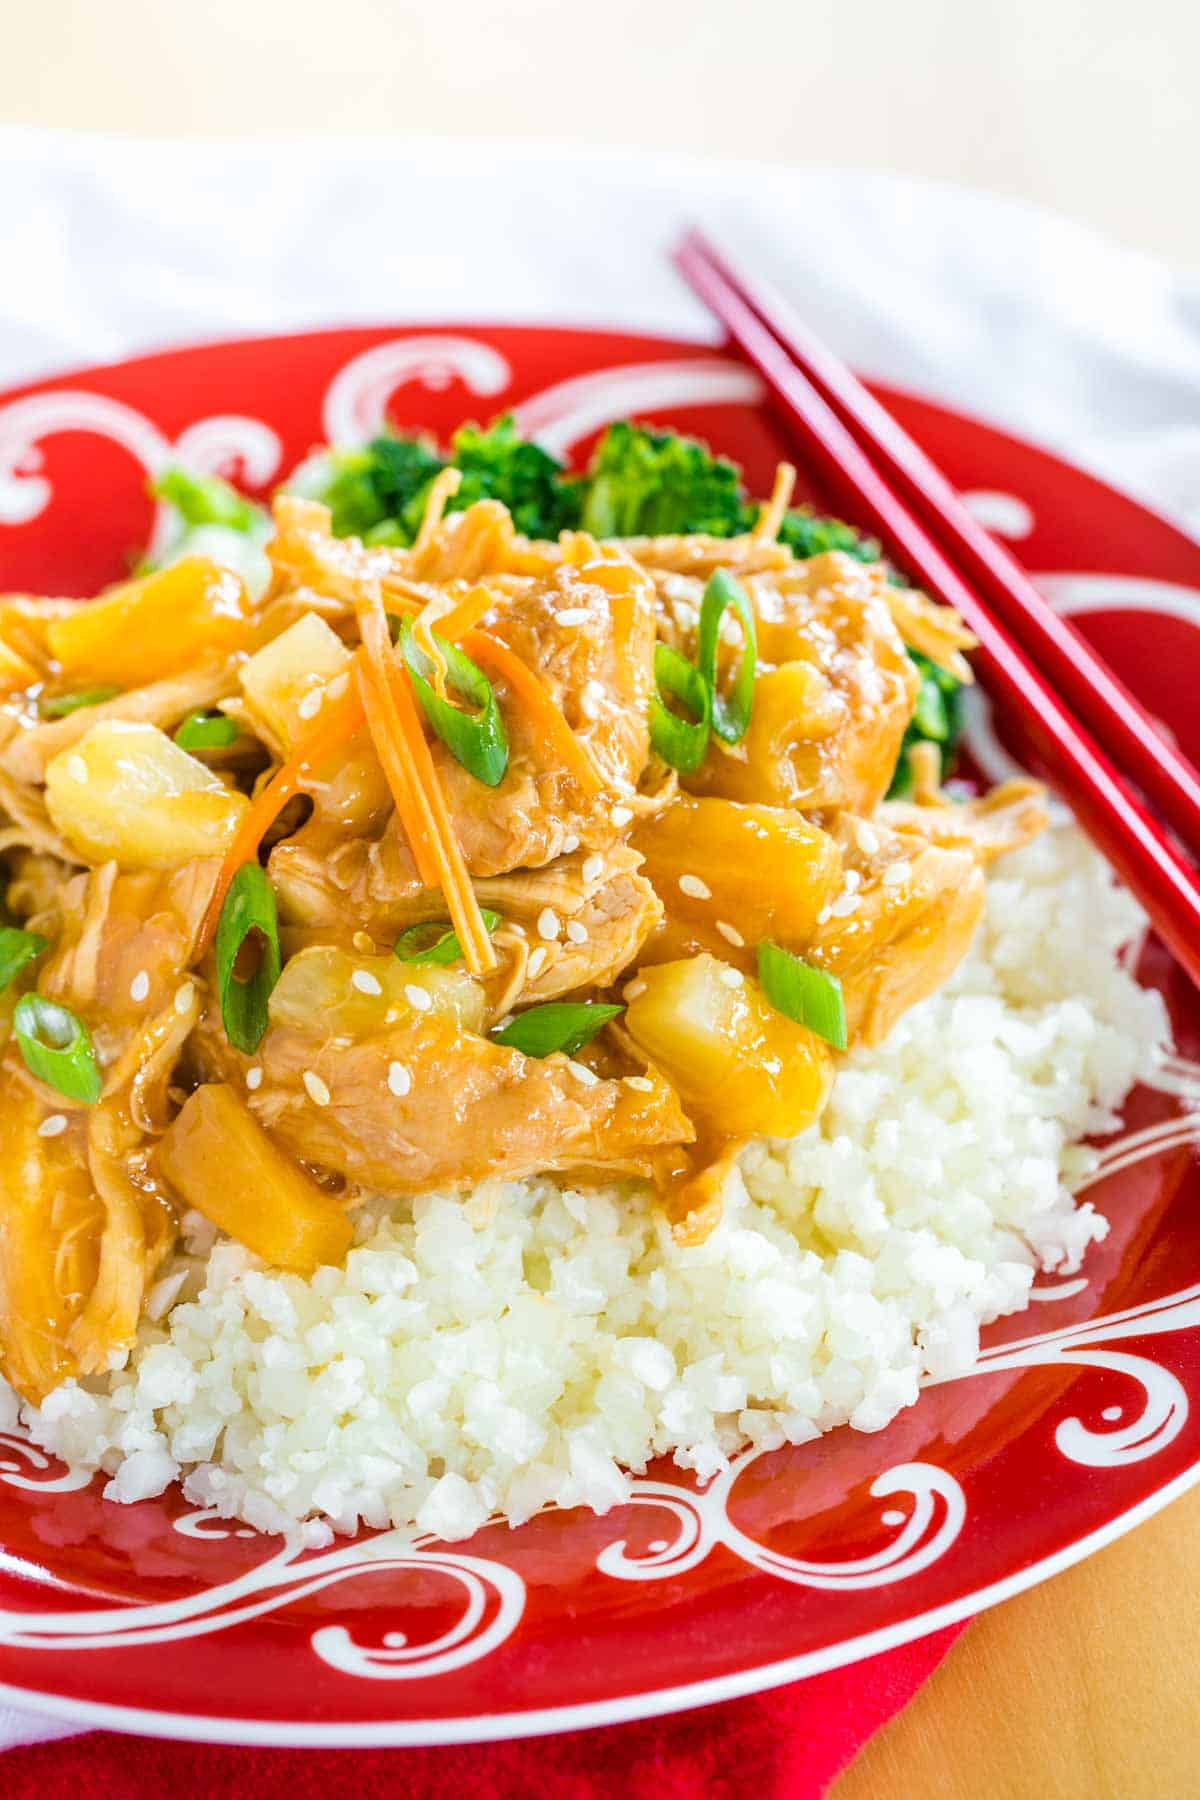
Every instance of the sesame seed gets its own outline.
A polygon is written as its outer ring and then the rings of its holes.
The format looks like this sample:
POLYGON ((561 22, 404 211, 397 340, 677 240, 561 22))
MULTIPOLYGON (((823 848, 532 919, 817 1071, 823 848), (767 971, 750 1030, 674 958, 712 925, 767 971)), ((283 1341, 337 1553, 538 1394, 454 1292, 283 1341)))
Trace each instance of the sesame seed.
POLYGON ((861 885, 861 874, 857 871, 852 869, 845 872, 844 885, 846 893, 855 893, 861 885))
POLYGON ((61 1113, 55 1113, 45 1118, 37 1128, 37 1134, 43 1138, 53 1138, 59 1136, 67 1129, 68 1121, 66 1116, 61 1113))
POLYGON ((857 911, 860 905, 860 900, 858 896, 852 893, 843 893, 832 902, 828 909, 829 916, 835 918, 844 918, 857 911))
POLYGON ((889 865, 882 875, 882 884, 887 887, 893 887, 900 886, 911 877, 911 866, 908 861, 902 860, 889 865))
POLYGON ((601 855, 593 853, 582 863, 581 874, 584 881, 590 883, 597 881, 603 873, 604 867, 604 859, 601 855))
POLYGON ((579 920, 570 920, 566 926, 566 934, 569 940, 578 945, 586 943, 589 935, 586 927, 579 920))
POLYGON ((587 622, 589 616, 588 609, 584 607, 570 607, 559 610, 555 615, 556 623, 564 627, 573 627, 581 625, 587 622))
POLYGON ((562 849, 562 854, 568 855, 572 854, 578 850, 580 846, 580 840, 578 836, 574 834, 570 834, 563 840, 562 849))
POLYGON ((616 828, 621 829, 628 825, 633 817, 633 812, 629 807, 620 804, 613 807, 610 815, 612 823, 616 828))
POLYGON ((744 977, 741 971, 733 967, 728 967, 720 971, 719 979, 726 986, 730 988, 737 988, 744 984, 744 977))
POLYGON ((423 1013, 429 1011, 432 1006, 432 998, 426 989, 415 984, 407 984, 404 989, 405 996, 411 1006, 417 1011, 423 1013))
POLYGON ((623 1078, 623 1084, 637 1092, 654 1092, 654 1082, 646 1076, 637 1075, 630 1075, 623 1078))
POLYGON ((146 1000, 150 991, 150 978, 148 972, 142 970, 135 975, 130 985, 130 998, 136 1003, 140 1003, 146 1000))
POLYGON ((302 1075, 302 1081, 306 1091, 315 1105, 322 1107, 327 1106, 330 1102, 330 1090, 324 1081, 313 1070, 305 1070, 302 1075))
POLYGON ((377 977, 371 972, 361 969, 356 969, 351 976, 351 984, 355 989, 364 994, 377 997, 382 994, 382 987, 377 977))
POLYGON ((646 992, 647 985, 644 980, 638 978, 628 983, 624 990, 624 999, 629 1000, 635 1000, 646 992))
POLYGON ((560 933, 560 921, 554 910, 548 906, 540 913, 537 922, 538 935, 544 940, 548 942, 556 940, 560 933))
POLYGON ((88 766, 82 755, 76 753, 69 757, 67 763, 67 772, 73 780, 79 783, 86 783, 89 778, 88 766))
POLYGON ((307 721, 313 719, 321 708, 324 699, 322 688, 313 688, 302 697, 297 706, 297 713, 300 718, 307 721))
POLYGON ((606 692, 603 684, 593 677, 587 681, 583 689, 583 697, 594 703, 599 703, 605 698, 606 692))
POLYGON ((351 938, 352 946, 361 953, 370 955, 374 953, 375 945, 370 935, 360 930, 356 930, 351 938))
POLYGON ((599 708, 597 702, 585 693, 580 700, 580 711, 585 719, 593 722, 599 718, 599 708))
POLYGON ((600 1079, 590 1068, 570 1058, 567 1065, 572 1074, 585 1086, 597 1085, 600 1079))
POLYGON ((253 1065, 246 1071, 245 1082, 247 1089, 251 1091, 255 1091, 263 1084, 264 1072, 261 1066, 253 1065))
POLYGON ((326 697, 334 700, 339 699, 347 692, 349 685, 349 673, 344 671, 327 683, 325 689, 326 697))
POLYGON ((718 920, 716 924, 716 929, 725 940, 735 947, 744 947, 745 941, 744 937, 736 928, 724 921, 718 920))
POLYGON ((548 950, 543 946, 537 946, 531 953, 528 959, 526 973, 530 979, 536 978, 542 970, 548 957, 548 950))
POLYGON ((410 1092, 412 1084, 411 1073, 400 1061, 392 1061, 389 1066, 387 1080, 388 1089, 396 1097, 403 1097, 410 1092))
POLYGON ((707 900, 712 898, 711 890, 703 880, 693 874, 685 873, 679 877, 678 884, 680 891, 687 896, 701 900, 707 900))
POLYGON ((195 996, 195 985, 190 981, 185 981, 176 991, 173 1000, 173 1008, 178 1016, 185 1016, 192 1006, 195 996))
POLYGON ((863 821, 857 825, 856 838, 858 848, 865 855, 873 855, 877 853, 880 847, 880 839, 873 827, 863 821))

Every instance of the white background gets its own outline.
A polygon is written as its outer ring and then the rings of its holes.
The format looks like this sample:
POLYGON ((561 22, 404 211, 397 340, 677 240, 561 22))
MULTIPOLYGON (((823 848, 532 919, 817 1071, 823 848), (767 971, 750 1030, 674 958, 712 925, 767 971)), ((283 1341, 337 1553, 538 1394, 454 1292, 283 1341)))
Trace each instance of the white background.
MULTIPOLYGON (((518 136, 879 169, 957 180, 1048 205, 1179 263, 1200 264, 1200 213, 1194 188, 1200 164, 1200 4, 1187 0, 439 0, 0 0, 0 121, 142 132, 379 131, 518 136)), ((408 194, 397 192, 382 231, 403 231, 408 194)))

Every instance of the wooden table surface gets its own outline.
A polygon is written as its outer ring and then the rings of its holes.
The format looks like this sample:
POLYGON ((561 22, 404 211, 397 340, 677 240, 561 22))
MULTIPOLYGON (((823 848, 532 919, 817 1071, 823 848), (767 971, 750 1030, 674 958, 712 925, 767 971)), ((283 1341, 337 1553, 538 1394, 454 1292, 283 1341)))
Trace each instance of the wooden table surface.
MULTIPOLYGON (((410 130, 550 137, 880 167, 972 183, 1051 205, 1179 262, 1200 263, 1200 213, 1193 190, 1200 149, 1195 73, 1200 64, 1200 5, 1181 0, 1008 0, 1004 7, 930 0, 747 0, 733 12, 684 0, 608 0, 598 9, 545 0, 458 0, 452 11, 394 0, 208 0, 202 9, 165 0, 1 0, 0 122, 127 131, 410 130)), ((868 1747, 835 1787, 836 1800, 876 1800, 901 1793, 955 1800, 1174 1800, 1200 1794, 1200 1491, 1194 1492, 1088 1562, 980 1617, 910 1707, 868 1747)))

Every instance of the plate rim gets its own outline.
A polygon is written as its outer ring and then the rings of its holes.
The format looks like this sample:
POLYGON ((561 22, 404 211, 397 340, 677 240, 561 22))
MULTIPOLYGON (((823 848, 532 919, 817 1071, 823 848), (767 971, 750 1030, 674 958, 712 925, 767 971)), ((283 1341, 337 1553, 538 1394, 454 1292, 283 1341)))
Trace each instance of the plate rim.
MULTIPOLYGON (((982 1588, 858 1637, 724 1674, 605 1698, 505 1713, 325 1723, 302 1719, 239 1719, 218 1714, 177 1712, 80 1699, 0 1681, 0 1703, 85 1730, 104 1729, 174 1741, 265 1747, 309 1749, 431 1747, 507 1741, 637 1722, 737 1699, 858 1663, 975 1616, 1087 1559, 1162 1510, 1200 1482, 1200 1456, 1169 1481, 1084 1536, 982 1588)), ((0 406, 29 394, 110 375, 137 366, 233 347, 295 343, 341 335, 409 334, 450 329, 484 336, 491 331, 518 331, 599 338, 635 338, 728 356, 728 347, 711 338, 658 328, 577 321, 424 318, 411 320, 335 322, 294 330, 205 337, 151 347, 118 358, 79 364, 0 389, 0 406)), ((1193 550, 1200 548, 1200 534, 1142 497, 1053 447, 912 386, 872 379, 883 392, 924 405, 967 426, 1005 440, 1126 501, 1193 550)))
POLYGON ((432 1747, 506 1741, 637 1722, 738 1699, 855 1664, 971 1618, 1082 1561, 1128 1533, 1200 1483, 1199 1458, 1168 1483, 1084 1537, 986 1587, 898 1623, 841 1643, 721 1676, 594 1701, 502 1714, 330 1724, 282 1720, 245 1721, 215 1715, 174 1713, 84 1701, 0 1682, 0 1699, 25 1710, 79 1724, 80 1731, 97 1728, 170 1740, 258 1747, 314 1749, 432 1747))

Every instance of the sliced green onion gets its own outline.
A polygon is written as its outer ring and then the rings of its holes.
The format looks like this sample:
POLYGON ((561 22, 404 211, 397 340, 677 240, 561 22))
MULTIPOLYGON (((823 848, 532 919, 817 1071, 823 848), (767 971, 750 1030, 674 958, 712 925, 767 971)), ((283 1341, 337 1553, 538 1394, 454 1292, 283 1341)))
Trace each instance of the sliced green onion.
POLYGON ((942 744, 950 737, 950 719, 945 698, 938 682, 924 675, 920 683, 917 700, 912 717, 912 725, 923 738, 942 744))
POLYGON ((39 703, 39 710, 44 718, 61 718, 83 708, 98 705, 117 696, 122 690, 112 686, 102 686, 57 696, 42 697, 39 703))
MULTIPOLYGON (((462 960, 463 952, 457 934, 445 919, 421 921, 409 927, 401 933, 393 948, 395 956, 404 963, 446 966, 462 960)), ((481 907, 481 916, 488 932, 493 933, 501 921, 501 914, 481 907)))
POLYGON ((248 1054, 256 1050, 268 1026, 268 1000, 282 970, 275 897, 268 878, 258 863, 249 860, 237 871, 226 896, 216 931, 215 952, 218 994, 224 1028, 230 1044, 248 1054), (249 973, 238 973, 237 965, 246 953, 254 959, 249 973))
POLYGON ((750 601, 744 590, 726 569, 716 569, 705 587, 699 620, 697 667, 711 689, 712 729, 724 742, 735 744, 744 737, 751 718, 757 654, 755 615, 750 601), (717 681, 717 659, 722 619, 727 608, 733 608, 742 626, 742 645, 739 663, 727 697, 719 693, 717 681))
POLYGON ((33 1075, 68 1098, 91 1106, 101 1097, 102 1080, 90 1034, 82 1021, 70 1010, 37 994, 28 994, 19 1001, 13 1015, 13 1030, 26 1065, 33 1075))
POLYGON ((515 1049, 530 1057, 542 1058, 558 1051, 572 1056, 604 1026, 623 1012, 623 1006, 595 1002, 575 1003, 551 1002, 529 1008, 515 1017, 505 1026, 492 1032, 492 1041, 515 1049))
POLYGON ((0 927, 0 992, 4 991, 24 968, 44 952, 48 946, 48 940, 38 934, 11 927, 0 927))
POLYGON ((652 746, 661 758, 681 773, 693 773, 703 763, 709 742, 712 713, 712 693, 708 683, 698 670, 680 653, 669 645, 660 642, 655 645, 655 677, 658 690, 651 703, 650 732, 652 746), (663 696, 668 696, 686 706, 694 717, 690 720, 670 710, 663 696))
POLYGON ((759 981, 768 1000, 781 1013, 804 1026, 839 1050, 847 1048, 847 1029, 842 986, 838 977, 808 963, 772 942, 759 943, 757 955, 759 981))
POLYGON ((197 710, 187 715, 174 733, 174 742, 186 751, 226 748, 236 742, 241 733, 235 721, 220 712, 197 710))
POLYGON ((491 682, 479 667, 459 648, 438 636, 435 640, 447 664, 447 684, 478 710, 470 713, 439 697, 429 678, 433 665, 417 643, 409 619, 403 620, 400 630, 398 644, 420 703, 431 726, 457 760, 469 773, 489 787, 496 787, 503 778, 509 761, 507 736, 491 682))

